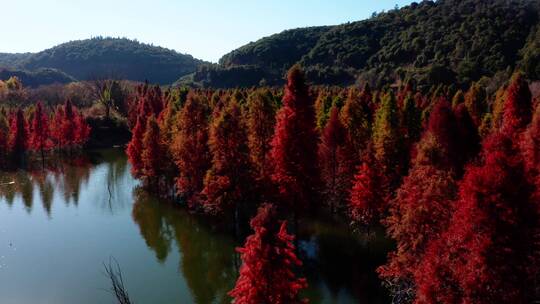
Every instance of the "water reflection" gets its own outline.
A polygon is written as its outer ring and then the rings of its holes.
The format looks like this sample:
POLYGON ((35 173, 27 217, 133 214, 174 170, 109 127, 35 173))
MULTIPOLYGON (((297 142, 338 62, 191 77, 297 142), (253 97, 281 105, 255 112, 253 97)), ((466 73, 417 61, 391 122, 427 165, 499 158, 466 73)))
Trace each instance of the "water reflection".
POLYGON ((202 223, 200 219, 171 204, 159 201, 140 189, 135 189, 133 212, 133 219, 138 224, 142 236, 147 244, 155 253, 157 259, 162 262, 166 259, 174 241, 180 254, 179 269, 185 278, 188 286, 196 303, 229 303, 230 299, 227 294, 233 287, 237 276, 238 262, 238 257, 234 249, 236 245, 230 236, 219 232, 202 223))
MULTIPOLYGON (((147 245, 153 250, 157 259, 163 263, 171 250, 175 250, 174 242, 181 256, 180 269, 187 282, 196 303, 229 303, 230 299, 227 294, 233 287, 237 277, 240 264, 239 256, 234 249, 239 243, 235 241, 231 234, 223 233, 202 218, 198 218, 170 203, 161 202, 140 189, 136 189, 134 199, 133 216, 147 245)), ((304 274, 308 279, 310 286, 305 292, 311 303, 388 303, 385 293, 375 273, 375 268, 383 263, 390 244, 382 236, 382 231, 377 232, 367 239, 362 239, 351 234, 344 225, 312 219, 302 219, 298 239, 299 255, 304 262, 304 274)))
MULTIPOLYGON (((110 301, 110 295, 98 291, 108 286, 108 281, 99 271, 102 262, 113 256, 121 262, 127 287, 137 303, 230 303, 227 292, 233 288, 237 277, 240 260, 234 248, 241 245, 232 235, 171 203, 160 201, 138 188, 138 182, 131 177, 125 155, 119 148, 97 152, 41 170, 10 172, 0 172, 0 255, 11 254, 11 270, 0 269, 0 303, 33 303, 41 301, 59 303, 100 303, 110 301), (14 239, 21 249, 15 253, 7 251, 2 247, 14 239), (60 297, 55 286, 64 286, 60 297), (41 207, 46 217, 40 217, 41 207), (47 267, 55 264, 55 271, 47 267), (6 301, 8 293, 12 301, 6 301)), ((304 293, 312 303, 386 303, 385 292, 374 272, 375 267, 383 263, 389 244, 381 237, 370 238, 369 242, 351 234, 344 224, 313 219, 303 219, 298 234, 299 257, 304 261, 303 274, 308 279, 309 287, 304 293)))

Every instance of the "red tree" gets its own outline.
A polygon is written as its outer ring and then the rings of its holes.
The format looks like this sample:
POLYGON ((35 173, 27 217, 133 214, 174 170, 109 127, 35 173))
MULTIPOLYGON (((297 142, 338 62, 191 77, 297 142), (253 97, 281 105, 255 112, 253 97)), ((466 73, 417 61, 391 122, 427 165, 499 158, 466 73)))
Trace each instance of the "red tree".
POLYGON ((8 152, 8 136, 9 126, 5 116, 4 110, 2 109, 0 113, 0 167, 1 167, 5 166, 7 161, 6 157, 8 152))
POLYGON ((423 137, 417 148, 417 153, 425 155, 417 157, 423 159, 426 157, 431 158, 428 162, 433 165, 443 169, 452 170, 456 170, 458 166, 457 161, 457 141, 458 141, 456 129, 457 129, 456 120, 450 104, 446 99, 441 98, 434 107, 429 117, 427 128, 423 137), (428 152, 433 155, 427 156, 428 152), (428 143, 433 140, 435 143, 428 143), (427 148, 422 146, 427 144, 427 148), (434 138, 429 139, 430 136, 434 138))
POLYGON ((457 127, 457 133, 458 139, 456 140, 457 146, 456 146, 457 176, 461 177, 463 173, 463 168, 465 164, 478 154, 480 147, 480 137, 478 131, 464 103, 459 103, 454 110, 457 127))
POLYGON ((249 157, 246 136, 244 126, 242 122, 240 109, 235 100, 231 100, 224 108, 218 116, 214 118, 210 127, 209 142, 209 146, 212 158, 212 165, 208 172, 204 181, 204 187, 202 194, 205 198, 204 207, 207 212, 214 214, 219 214, 225 211, 233 210, 237 209, 238 205, 244 203, 247 199, 249 192, 250 174, 249 157))
POLYGON ((142 175, 151 186, 157 186, 163 171, 163 160, 165 156, 165 150, 162 144, 160 134, 159 126, 154 116, 153 115, 148 118, 145 132, 143 136, 141 161, 142 167, 142 175))
POLYGON ((511 83, 506 92, 506 99, 503 108, 503 122, 501 127, 502 131, 511 134, 516 131, 525 128, 531 119, 531 111, 532 107, 531 98, 531 93, 527 82, 521 73, 517 73, 512 78, 511 83))
POLYGON ((24 157, 27 147, 27 142, 28 138, 26 122, 23 112, 19 107, 11 120, 8 141, 8 149, 12 156, 15 164, 19 164, 23 161, 24 157))
POLYGON ((319 155, 319 166, 321 170, 321 176, 323 183, 323 192, 326 202, 329 204, 331 212, 335 212, 335 208, 341 208, 346 206, 346 202, 354 173, 353 171, 355 154, 351 144, 348 139, 345 129, 339 118, 339 109, 334 105, 330 111, 330 115, 322 133, 318 151, 319 155))
POLYGON ((272 205, 265 204, 259 208, 258 214, 251 221, 251 226, 255 233, 248 237, 243 248, 238 248, 243 263, 240 269, 240 274, 235 287, 229 294, 233 297, 236 304, 245 304, 262 303, 283 304, 306 303, 299 296, 299 291, 307 286, 306 280, 296 278, 292 268, 301 266, 301 261, 296 257, 293 242, 294 237, 288 234, 286 228, 286 222, 279 223, 276 218, 276 212, 272 205))
POLYGON ((130 141, 127 146, 126 153, 128 157, 129 162, 131 165, 131 170, 132 174, 136 177, 140 177, 142 173, 142 168, 143 168, 141 155, 142 157, 143 146, 142 142, 145 131, 143 124, 142 118, 138 117, 137 118, 135 126, 132 131, 132 136, 130 141))
POLYGON ((487 138, 483 145, 483 163, 469 167, 460 185, 459 200, 448 230, 440 239, 431 244, 424 259, 415 274, 417 289, 417 303, 530 303, 534 294, 534 278, 538 271, 537 263, 539 218, 537 209, 531 200, 532 187, 524 175, 523 162, 510 136, 502 133, 494 133, 487 138))
POLYGON ((62 122, 60 130, 62 134, 58 135, 62 137, 63 144, 62 147, 67 147, 65 148, 71 149, 75 142, 76 129, 75 122, 75 116, 74 107, 73 107, 70 99, 67 99, 64 105, 63 110, 62 122))
POLYGON ((341 110, 340 117, 342 123, 346 130, 348 139, 356 152, 357 158, 360 158, 361 151, 366 150, 366 144, 369 140, 371 135, 372 113, 371 100, 372 96, 369 88, 367 85, 362 92, 358 94, 356 90, 350 88, 348 96, 341 110))
POLYGON ((203 181, 207 170, 209 166, 210 160, 207 143, 208 139, 208 110, 206 106, 206 100, 191 93, 190 93, 185 104, 180 113, 178 119, 178 129, 173 137, 173 145, 171 148, 174 160, 178 168, 179 175, 177 179, 177 188, 180 195, 185 198, 192 208, 197 203, 199 194, 203 188, 203 181))
POLYGON ((380 186, 380 179, 376 171, 371 167, 373 163, 367 162, 363 162, 363 164, 358 167, 358 171, 354 178, 349 201, 350 211, 350 215, 353 221, 355 222, 369 227, 377 222, 381 211, 383 207, 383 198, 381 197, 380 186))
POLYGON ((270 143, 273 134, 275 122, 275 107, 272 95, 269 91, 256 91, 248 97, 248 108, 246 122, 248 133, 248 142, 252 166, 259 180, 265 180, 269 179, 269 163, 267 157, 271 147, 270 143))
POLYGON ((398 190, 396 196, 389 209, 389 216, 383 221, 387 228, 387 234, 396 241, 397 249, 389 255, 389 262, 378 270, 381 277, 393 283, 410 282, 414 271, 423 257, 428 242, 439 237, 441 233, 447 229, 449 220, 454 210, 453 203, 457 191, 455 183, 451 173, 426 164, 418 164, 413 167, 398 190))
POLYGON ((315 126, 315 119, 312 99, 309 94, 303 73, 298 66, 294 66, 289 72, 283 100, 284 105, 279 111, 276 118, 276 125, 270 154, 272 159, 273 173, 270 177, 277 186, 283 202, 287 202, 297 213, 311 204, 317 191, 318 186, 317 157, 317 140, 315 126))
POLYGON ((83 114, 78 111, 76 111, 74 120, 75 130, 74 142, 76 146, 82 147, 88 141, 90 134, 91 129, 83 115, 83 114))
POLYGON ((43 110, 42 103, 38 101, 36 108, 33 119, 31 123, 31 132, 29 140, 29 145, 31 149, 35 151, 40 153, 43 165, 44 163, 45 151, 49 150, 52 146, 52 143, 50 139, 50 135, 48 114, 43 110))

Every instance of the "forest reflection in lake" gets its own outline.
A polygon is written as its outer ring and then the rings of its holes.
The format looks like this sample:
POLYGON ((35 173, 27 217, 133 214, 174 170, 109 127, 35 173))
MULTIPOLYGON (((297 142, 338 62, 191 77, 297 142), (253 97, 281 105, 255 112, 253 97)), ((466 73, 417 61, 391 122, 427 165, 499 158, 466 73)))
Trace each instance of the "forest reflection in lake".
MULTIPOLYGON (((121 265, 126 286, 135 303, 230 303, 227 293, 234 286, 240 262, 234 248, 242 244, 233 235, 169 202, 160 201, 138 188, 138 182, 131 177, 124 153, 119 148, 98 151, 45 172, 37 171, 0 172, 0 303, 114 303, 113 297, 107 292, 109 281, 103 273, 103 262, 114 256, 121 265)), ((385 292, 374 272, 375 267, 383 263, 389 243, 380 237, 374 237, 367 241, 352 235, 345 225, 321 220, 303 219, 298 234, 299 257, 305 262, 301 273, 308 278, 309 288, 305 292, 311 303, 386 303, 385 292)))

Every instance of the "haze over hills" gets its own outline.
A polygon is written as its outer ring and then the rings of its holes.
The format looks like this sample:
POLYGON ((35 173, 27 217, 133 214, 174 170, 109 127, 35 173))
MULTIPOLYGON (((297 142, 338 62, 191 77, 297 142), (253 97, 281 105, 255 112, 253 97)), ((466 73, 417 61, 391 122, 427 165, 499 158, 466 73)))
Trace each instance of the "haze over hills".
POLYGON ((487 1, 465 0, 424 1, 383 13, 376 14, 370 19, 333 26, 310 27, 287 30, 252 42, 224 55, 217 64, 212 64, 175 51, 122 38, 97 38, 68 42, 37 53, 0 54, 0 66, 11 69, 2 73, 2 77, 16 72, 34 76, 33 85, 45 84, 54 81, 62 82, 105 77, 170 84, 222 88, 283 84, 283 74, 297 62, 305 68, 308 80, 314 84, 349 85, 359 80, 378 86, 413 79, 418 85, 427 87, 437 83, 464 85, 486 76, 492 77, 521 67, 530 79, 540 78, 540 0, 491 0, 487 1), (47 80, 40 81, 38 70, 47 68, 47 80))
POLYGON ((0 54, 0 66, 30 71, 34 71, 45 68, 50 69, 55 69, 70 75, 74 78, 80 80, 86 80, 106 77, 139 81, 147 80, 153 83, 170 84, 183 75, 194 72, 198 66, 205 62, 194 58, 190 55, 180 54, 173 50, 142 43, 124 38, 107 38, 97 37, 95 38, 68 42, 37 53, 11 54, 0 54))

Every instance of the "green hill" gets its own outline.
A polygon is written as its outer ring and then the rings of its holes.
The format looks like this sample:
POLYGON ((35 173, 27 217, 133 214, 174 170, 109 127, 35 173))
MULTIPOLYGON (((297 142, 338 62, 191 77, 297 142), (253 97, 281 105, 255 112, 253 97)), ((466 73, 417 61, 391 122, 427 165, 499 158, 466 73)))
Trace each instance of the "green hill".
POLYGON ((508 68, 513 69, 518 66, 524 69, 530 78, 539 79, 540 38, 539 15, 540 0, 440 0, 415 3, 400 9, 377 14, 370 19, 334 26, 297 29, 266 37, 242 47, 224 56, 218 65, 202 67, 192 75, 186 78, 201 86, 249 86, 255 83, 282 84, 284 72, 295 63, 300 63, 306 70, 309 81, 318 84, 329 84, 348 85, 360 79, 376 85, 384 85, 398 80, 415 79, 419 85, 429 85, 439 83, 452 83, 465 84, 485 76, 489 77, 508 68), (224 78, 239 79, 234 82, 224 80, 224 78), (248 74, 250 79, 243 78, 243 74, 248 74))
POLYGON ((69 75, 57 70, 48 68, 42 68, 34 71, 18 70, 11 69, 7 68, 0 68, 0 80, 6 80, 13 76, 15 76, 20 79, 24 86, 35 87, 42 85, 46 85, 55 83, 59 83, 63 84, 75 81, 75 79, 69 75))
POLYGON ((106 77, 139 81, 147 80, 153 83, 170 84, 184 75, 194 72, 203 61, 194 58, 190 55, 177 53, 176 51, 123 38, 106 38, 99 37, 95 38, 68 42, 34 54, 0 54, 0 65, 21 69, 32 70, 43 68, 53 68, 64 72, 79 80, 87 80, 106 77))

